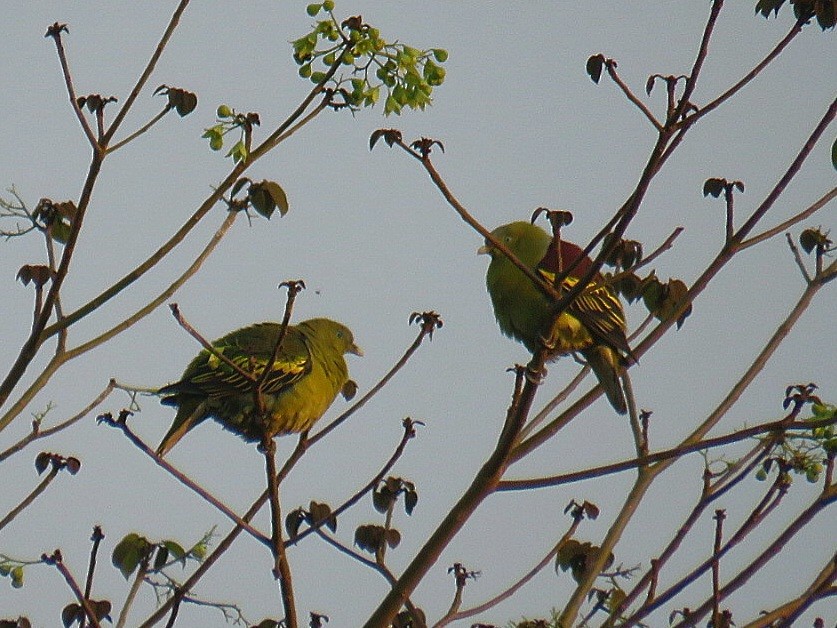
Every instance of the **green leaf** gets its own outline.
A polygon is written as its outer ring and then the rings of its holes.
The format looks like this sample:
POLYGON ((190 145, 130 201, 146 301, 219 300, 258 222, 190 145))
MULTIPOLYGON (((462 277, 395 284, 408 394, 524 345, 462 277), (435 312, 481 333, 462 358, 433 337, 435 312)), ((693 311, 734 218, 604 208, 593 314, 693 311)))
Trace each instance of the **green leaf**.
POLYGON ((235 163, 246 160, 247 156, 247 150, 243 140, 239 140, 229 151, 226 156, 232 158, 235 163))
POLYGON ((51 455, 47 452, 41 452, 36 456, 35 463, 36 470, 39 475, 45 471, 49 465, 52 459, 51 455))
POLYGON ((222 104, 217 107, 216 116, 219 118, 231 118, 234 114, 233 110, 227 104, 222 104))
POLYGON ((322 5, 323 9, 326 11, 330 12, 334 10, 335 4, 333 0, 325 0, 322 5))
POLYGON ((286 194, 282 187, 277 182, 265 180, 266 181, 262 181, 262 187, 266 189, 276 207, 278 208, 281 216, 285 216, 289 210, 289 206, 286 194))
POLYGON ((318 14, 322 7, 323 6, 320 4, 313 3, 306 6, 306 11, 309 16, 314 17, 318 14))
POLYGON ((167 564, 169 552, 165 547, 159 546, 157 549, 153 565, 153 569, 157 571, 161 569, 167 564))
POLYGON ((64 221, 59 220, 51 225, 51 234, 53 239, 61 244, 66 244, 71 234, 71 225, 64 221))
POLYGON ((251 189, 250 198, 251 203, 256 212, 269 220, 275 209, 275 205, 267 192, 262 188, 260 187, 256 189, 251 189))
POLYGON ((140 562, 148 552, 150 545, 148 541, 144 538, 135 533, 129 533, 115 547, 112 554, 112 562, 115 567, 119 569, 126 581, 136 569, 140 562))
POLYGON ((446 62, 448 58, 448 54, 447 50, 438 48, 432 50, 433 55, 436 61, 442 63, 446 62))
POLYGON ((23 566, 20 565, 13 568, 10 573, 11 579, 11 584, 13 588, 21 588, 24 583, 24 571, 23 566))
POLYGON ((417 503, 418 499, 418 493, 414 490, 409 490, 405 492, 405 512, 410 516, 417 503))

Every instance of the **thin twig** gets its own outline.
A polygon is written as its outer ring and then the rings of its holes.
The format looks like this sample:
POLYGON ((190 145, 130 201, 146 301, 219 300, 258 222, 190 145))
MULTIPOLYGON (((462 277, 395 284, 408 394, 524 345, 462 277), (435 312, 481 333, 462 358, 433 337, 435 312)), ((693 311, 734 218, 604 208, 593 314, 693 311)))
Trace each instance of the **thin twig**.
MULTIPOLYGON (((769 453, 773 445, 772 443, 760 443, 756 448, 761 454, 747 464, 734 476, 725 476, 725 479, 718 480, 714 485, 710 483, 711 475, 707 468, 704 472, 703 489, 699 500, 678 530, 657 559, 652 559, 650 570, 644 574, 613 610, 609 619, 603 624, 603 628, 610 628, 618 618, 623 618, 624 613, 647 585, 648 591, 643 607, 651 604, 656 598, 657 582, 660 570, 664 567, 680 547, 683 541, 708 506, 750 475, 753 470, 769 453)), ((754 510, 754 512, 763 510, 763 503, 754 510)), ((778 432, 772 441, 783 437, 778 432)), ((764 498, 767 499, 773 494, 771 489, 764 498)))
MULTIPOLYGON (((287 287, 288 293, 282 321, 281 321, 278 334, 270 357, 266 364, 260 377, 254 378, 255 384, 254 389, 254 393, 260 397, 264 385, 272 371, 287 333, 295 299, 300 290, 304 289, 304 284, 301 280, 284 282, 280 285, 287 287)), ((263 404, 258 400, 257 407, 261 408, 263 404)))
POLYGON ((317 531, 330 520, 337 517, 354 505, 365 495, 374 489, 389 472, 403 453, 407 444, 415 435, 415 423, 408 418, 404 422, 405 431, 393 454, 374 477, 364 486, 342 504, 331 512, 329 516, 319 521, 314 522, 306 529, 285 542, 286 546, 294 545, 310 534, 317 531))
POLYGON ((616 71, 616 62, 610 59, 605 61, 605 66, 610 77, 619 87, 627 98, 642 112, 655 128, 658 132, 663 130, 663 126, 656 118, 650 110, 630 89, 621 78, 616 71))
POLYGON ((163 34, 140 77, 114 118, 110 126, 104 134, 102 143, 105 147, 113 137, 141 91, 149 79, 155 68, 178 24, 183 13, 191 0, 181 0, 174 11, 163 34))
POLYGON ((297 628, 298 624, 292 580, 292 576, 285 549, 285 545, 282 536, 282 521, 279 496, 279 488, 275 458, 276 452, 275 440, 269 436, 266 436, 261 446, 265 457, 269 498, 271 509, 271 548, 275 559, 273 571, 274 576, 279 582, 285 616, 284 623, 287 628, 297 628))
POLYGON ((0 521, 0 531, 7 525, 15 519, 17 515, 30 505, 38 496, 42 494, 58 474, 60 467, 56 465, 52 465, 50 471, 38 485, 15 507, 4 517, 0 521))
POLYGON ((238 214, 231 212, 226 217, 206 246, 191 265, 169 286, 157 297, 126 319, 98 336, 72 349, 67 350, 59 355, 55 355, 34 381, 20 397, 0 419, 0 431, 19 414, 32 399, 48 382, 61 365, 97 347, 130 327, 152 312, 163 303, 200 269, 204 262, 220 242, 235 220, 238 214))
POLYGON ((720 585, 720 554, 723 538, 723 522, 726 517, 724 509, 717 509, 714 518, 716 523, 713 550, 711 561, 712 578, 713 622, 713 626, 719 626, 721 613, 720 606, 720 597, 719 593, 720 585))
POLYGON ((100 624, 90 603, 84 596, 77 582, 70 571, 63 562, 63 558, 60 550, 55 550, 52 555, 42 555, 42 562, 49 565, 54 565, 64 578, 87 617, 87 619, 90 623, 92 628, 101 628, 100 624))
POLYGON ((168 104, 165 108, 148 121, 148 122, 124 139, 112 145, 107 147, 106 152, 109 154, 114 152, 148 131, 172 109, 168 104))
POLYGON ((792 626, 794 621, 813 603, 825 597, 837 595, 837 590, 833 586, 837 576, 837 554, 834 554, 829 560, 807 589, 796 598, 783 604, 771 611, 761 614, 758 619, 747 624, 742 628, 763 628, 792 626))
POLYGON ((805 280, 809 285, 812 281, 812 278, 807 269, 799 251, 792 238, 790 233, 786 233, 786 238, 788 245, 791 250, 793 257, 805 280))
POLYGON ((502 480, 497 487, 497 491, 511 491, 560 486, 588 479, 601 477, 667 460, 677 459, 686 454, 710 449, 736 442, 755 436, 787 430, 809 430, 837 424, 837 418, 833 417, 819 420, 803 421, 789 423, 783 419, 754 426, 724 435, 692 442, 684 442, 675 447, 641 457, 563 474, 539 478, 520 480, 502 480))
POLYGON ((539 563, 517 581, 501 593, 479 605, 465 610, 449 612, 436 623, 432 628, 441 628, 455 621, 473 616, 484 612, 511 597, 552 561, 561 549, 574 534, 582 518, 574 518, 571 527, 549 551, 539 563))
MULTIPOLYGON (((711 556, 654 598, 635 611, 626 621, 627 625, 641 620, 671 600, 713 568, 716 563, 732 549, 736 546, 766 518, 779 504, 786 493, 786 487, 780 475, 777 478, 747 518, 725 544, 719 547, 711 556)), ((709 598, 711 606, 716 600, 719 605, 722 598, 719 591, 713 589, 713 593, 709 598)))
POLYGON ((248 519, 241 517, 213 495, 171 464, 165 458, 160 456, 135 433, 131 430, 126 421, 121 419, 103 419, 107 424, 118 429, 141 451, 172 476, 185 486, 190 489, 247 532, 255 539, 265 545, 270 547, 270 539, 250 524, 248 519))
POLYGON ((0 462, 2 462, 13 454, 17 453, 32 442, 36 440, 48 437, 71 426, 86 416, 109 396, 116 386, 116 381, 111 379, 103 391, 89 404, 78 413, 66 420, 50 428, 45 429, 41 429, 39 423, 33 422, 33 430, 17 442, 2 452, 0 452, 0 462))
POLYGON ((680 127, 691 126, 701 118, 715 109, 739 91, 763 71, 787 46, 801 31, 807 20, 798 20, 786 36, 770 51, 767 56, 740 80, 714 100, 704 106, 677 123, 680 127))
POLYGON ((92 130, 79 105, 68 64, 61 34, 62 28, 62 24, 54 23, 47 32, 47 36, 51 36, 55 44, 70 102, 73 109, 90 144, 94 151, 100 151, 100 146, 92 130))
POLYGON ((453 506, 407 567, 397 582, 365 623, 366 628, 376 628, 390 624, 425 574, 439 558, 443 550, 456 535, 483 500, 494 491, 506 467, 515 442, 530 410, 543 373, 546 350, 541 350, 535 353, 527 368, 532 377, 527 377, 519 398, 513 400, 494 450, 457 503, 453 506))
POLYGON ((148 569, 149 557, 146 555, 141 559, 122 608, 116 623, 115 628, 123 628, 126 624, 130 610, 143 582, 144 582, 148 569))
POLYGON ((742 250, 759 243, 780 233, 785 232, 791 227, 808 218, 837 197, 837 187, 834 187, 823 196, 806 209, 778 225, 758 235, 743 241, 738 244, 738 250, 742 250))
MULTIPOLYGON (((824 490, 813 503, 795 518, 760 555, 740 570, 738 574, 719 591, 720 598, 724 599, 743 585, 768 562, 779 554, 784 546, 818 514, 837 500, 837 485, 832 485, 824 490)), ((675 628, 685 628, 699 621, 711 609, 711 600, 690 612, 688 620, 678 624, 675 628)))
POLYGON ((169 306, 171 313, 179 325, 202 346, 203 349, 232 369, 240 376, 254 385, 257 381, 253 373, 246 370, 234 362, 215 347, 187 321, 180 311, 179 307, 177 303, 170 303, 169 306))
POLYGON ((686 80, 686 84, 678 105, 667 121, 667 125, 675 124, 677 120, 683 116, 690 104, 691 97, 697 85, 701 70, 707 56, 709 44, 719 15, 723 5, 723 0, 713 0, 709 15, 701 40, 698 52, 692 68, 686 80))
MULTIPOLYGON (((380 564, 375 561, 369 559, 329 535, 321 529, 317 529, 316 534, 327 543, 342 553, 350 557, 364 565, 374 570, 383 576, 390 585, 394 585, 398 580, 385 564, 380 564)), ((417 609, 409 598, 405 601, 405 606, 414 618, 419 616, 417 609)))
MULTIPOLYGON (((88 569, 84 592, 85 599, 90 599, 92 592, 92 586, 96 567, 98 550, 101 542, 105 537, 100 526, 95 525, 91 536, 92 546, 88 565, 88 569)), ((84 628, 84 621, 80 627, 84 628)))
POLYGON ((521 431, 520 438, 522 440, 529 436, 549 415, 553 410, 572 394, 577 387, 581 384, 584 379, 591 371, 589 364, 585 364, 567 385, 554 397, 533 417, 529 420, 521 431))

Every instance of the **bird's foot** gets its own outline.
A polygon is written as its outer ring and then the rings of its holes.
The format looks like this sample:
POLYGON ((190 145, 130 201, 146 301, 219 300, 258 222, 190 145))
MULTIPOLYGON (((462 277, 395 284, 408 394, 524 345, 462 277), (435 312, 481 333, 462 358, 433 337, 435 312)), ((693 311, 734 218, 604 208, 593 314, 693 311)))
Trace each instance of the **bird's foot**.
POLYGON ((547 369, 544 367, 537 371, 531 369, 526 367, 524 373, 525 378, 534 385, 538 385, 542 384, 547 374, 547 369))

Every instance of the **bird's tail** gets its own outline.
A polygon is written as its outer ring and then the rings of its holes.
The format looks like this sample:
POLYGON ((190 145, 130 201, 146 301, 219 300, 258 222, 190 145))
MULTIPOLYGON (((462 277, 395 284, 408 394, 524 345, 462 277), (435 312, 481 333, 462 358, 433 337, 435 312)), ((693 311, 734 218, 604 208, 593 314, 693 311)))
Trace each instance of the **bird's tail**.
POLYGON ((617 352, 606 346, 593 346, 581 352, 589 364, 600 383, 610 403, 617 412, 623 415, 627 413, 627 406, 619 375, 621 368, 621 359, 617 352))
MULTIPOLYGON (((163 456, 191 429, 204 418, 205 402, 191 403, 180 400, 173 402, 169 401, 167 405, 174 405, 178 402, 182 404, 178 407, 178 412, 172 425, 162 440, 156 451, 159 456, 163 456)), ((164 399, 163 404, 168 401, 164 399)))

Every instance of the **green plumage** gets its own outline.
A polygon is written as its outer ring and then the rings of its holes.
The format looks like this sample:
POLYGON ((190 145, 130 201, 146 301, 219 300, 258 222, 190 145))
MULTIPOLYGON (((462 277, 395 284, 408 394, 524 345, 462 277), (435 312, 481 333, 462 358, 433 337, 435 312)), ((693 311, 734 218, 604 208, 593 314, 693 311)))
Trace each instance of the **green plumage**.
MULTIPOLYGON (((328 319, 309 319, 289 328, 262 388, 265 415, 258 413, 253 383, 224 361, 206 350, 201 351, 188 365, 180 381, 160 389, 163 404, 177 406, 178 410, 172 425, 156 451, 163 456, 193 427, 207 418, 213 418, 225 427, 249 441, 258 441, 281 434, 306 431, 322 416, 341 391, 350 389, 347 364, 344 359, 345 353, 363 354, 354 343, 352 332, 343 325, 328 319)), ((211 343, 215 349, 245 372, 260 378, 272 357, 280 329, 279 323, 264 322, 236 330, 211 343)))
MULTIPOLYGON (((550 349, 549 360, 578 351, 590 365, 602 386, 611 405, 622 415, 628 411, 618 375, 622 367, 622 354, 629 355, 630 351, 626 337, 626 325, 623 308, 617 294, 609 287, 600 284, 601 276, 597 274, 589 285, 556 319, 550 299, 502 253, 488 242, 478 252, 490 254, 491 258, 486 277, 486 282, 498 324, 503 333, 521 342, 532 354, 545 345, 550 349)), ((559 248, 554 245, 552 237, 540 228, 527 222, 514 222, 497 228, 491 234, 516 255, 518 259, 551 283, 559 272, 578 262, 560 288, 569 290, 589 268, 592 262, 577 245, 562 240, 559 248)))

